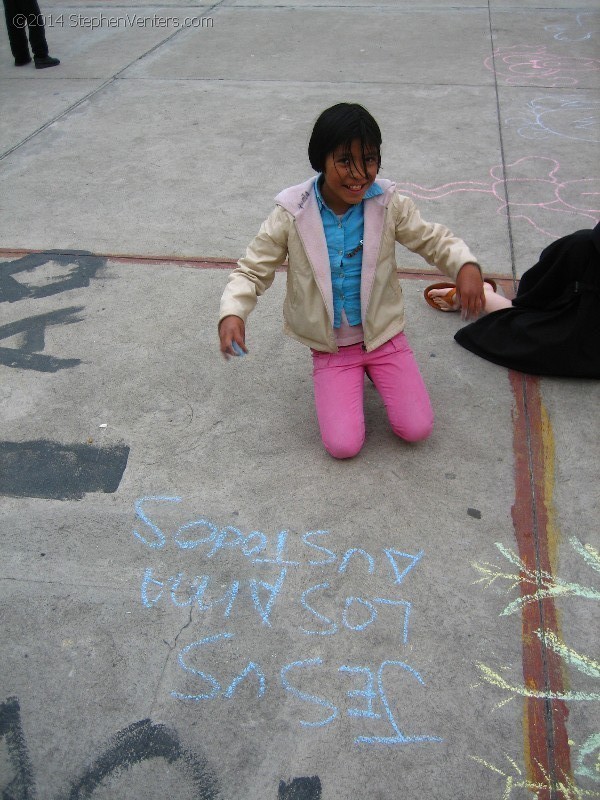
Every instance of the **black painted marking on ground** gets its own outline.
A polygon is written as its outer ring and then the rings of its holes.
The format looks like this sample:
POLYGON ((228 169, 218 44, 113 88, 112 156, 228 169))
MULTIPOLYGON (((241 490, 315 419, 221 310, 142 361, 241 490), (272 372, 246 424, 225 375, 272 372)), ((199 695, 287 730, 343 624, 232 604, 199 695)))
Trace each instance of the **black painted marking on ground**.
POLYGON ((218 800, 218 788, 216 779, 209 769, 204 759, 186 751, 181 747, 177 733, 160 724, 153 724, 149 718, 135 723, 117 733, 108 749, 86 769, 81 778, 72 784, 68 800, 79 800, 90 797, 94 790, 108 777, 143 761, 156 758, 162 758, 168 763, 182 762, 192 782, 197 800, 218 800))
POLYGON ((278 800, 321 800, 321 783, 318 776, 306 777, 294 778, 291 782, 287 783, 280 781, 278 795, 278 800))
POLYGON ((118 445, 99 447, 85 444, 65 445, 55 442, 39 440, 19 443, 0 442, 0 494, 16 497, 32 497, 61 500, 80 500, 85 493, 96 492, 112 493, 117 490, 126 467, 130 448, 125 445, 118 445))
POLYGON ((40 298, 50 296, 76 288, 87 287, 98 270, 106 264, 106 259, 95 255, 87 251, 58 251, 50 250, 39 253, 33 253, 11 261, 0 262, 0 302, 14 302, 27 298, 40 298), (61 276, 51 280, 42 286, 32 286, 16 280, 13 276, 33 271, 50 262, 54 262, 61 267, 70 269, 61 276))
POLYGON ((21 723, 19 700, 15 697, 11 697, 0 704, 0 740, 5 739, 9 763, 13 772, 10 782, 2 786, 2 798, 9 800, 13 798, 20 800, 33 800, 35 793, 33 773, 28 754, 27 747, 21 723))
MULTIPOLYGON (((130 725, 115 734, 104 752, 82 771, 81 777, 71 782, 67 795, 62 793, 57 800, 83 800, 92 796, 96 788, 107 779, 113 777, 117 779, 122 772, 132 766, 151 759, 162 758, 170 765, 177 764, 188 782, 192 785, 197 800, 219 800, 218 781, 211 771, 205 758, 182 748, 177 732, 161 724, 154 724, 149 718, 130 725)), ((10 783, 0 786, 3 800, 33 800, 37 797, 33 772, 29 759, 26 739, 22 727, 19 700, 12 696, 0 704, 0 741, 4 738, 11 772, 10 783)))
POLYGON ((73 324, 79 322, 84 318, 77 316, 83 309, 82 305, 59 310, 40 315, 28 317, 18 321, 0 326, 0 341, 20 334, 24 340, 22 345, 17 348, 0 347, 0 364, 10 367, 53 373, 61 369, 74 367, 82 362, 78 359, 62 359, 39 353, 45 348, 45 330, 47 326, 73 324))

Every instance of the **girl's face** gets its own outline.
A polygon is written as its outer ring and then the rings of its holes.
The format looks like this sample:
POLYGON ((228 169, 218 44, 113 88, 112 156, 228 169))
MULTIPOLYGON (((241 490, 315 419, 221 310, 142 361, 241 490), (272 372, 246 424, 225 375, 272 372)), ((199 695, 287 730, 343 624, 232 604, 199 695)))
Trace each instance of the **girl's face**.
POLYGON ((376 148, 366 147, 364 157, 366 164, 366 175, 363 163, 363 155, 360 140, 356 139, 351 142, 350 149, 343 145, 339 147, 327 156, 325 163, 321 193, 328 207, 336 214, 343 214, 352 206, 361 202, 366 192, 373 183, 377 175, 379 160, 379 154, 376 148))

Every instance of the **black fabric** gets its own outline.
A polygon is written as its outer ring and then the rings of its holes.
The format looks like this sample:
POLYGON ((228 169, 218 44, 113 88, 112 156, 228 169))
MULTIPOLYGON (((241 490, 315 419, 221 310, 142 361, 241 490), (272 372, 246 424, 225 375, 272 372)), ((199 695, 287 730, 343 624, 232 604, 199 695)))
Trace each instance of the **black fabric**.
POLYGON ((29 40, 34 56, 41 58, 48 56, 48 47, 45 36, 44 19, 36 0, 4 0, 5 15, 11 51, 16 61, 21 62, 26 62, 30 56, 27 38, 27 32, 29 35, 29 40), (22 20, 26 20, 26 28, 23 24, 22 20))
POLYGON ((462 346, 481 357, 500 365, 523 372, 536 375, 595 378, 600 378, 600 223, 592 230, 581 230, 557 240, 542 252, 538 263, 523 275, 512 307, 491 313, 460 329, 454 339, 462 346))

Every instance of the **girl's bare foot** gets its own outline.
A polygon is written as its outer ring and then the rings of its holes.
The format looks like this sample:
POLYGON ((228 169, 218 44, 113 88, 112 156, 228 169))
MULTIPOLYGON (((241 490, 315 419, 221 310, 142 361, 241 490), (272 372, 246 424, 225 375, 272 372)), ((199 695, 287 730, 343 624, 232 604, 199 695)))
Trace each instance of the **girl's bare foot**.
POLYGON ((460 305, 457 293, 455 288, 441 288, 439 289, 431 289, 427 292, 429 297, 440 311, 449 312, 459 311, 460 305))
MULTIPOLYGON (((457 293, 455 288, 449 286, 442 288, 432 288, 427 291, 427 295, 430 299, 440 311, 449 312, 455 312, 460 310, 460 304, 457 293)), ((487 313, 509 307, 512 305, 511 301, 496 292, 493 284, 484 279, 485 313, 487 313)))

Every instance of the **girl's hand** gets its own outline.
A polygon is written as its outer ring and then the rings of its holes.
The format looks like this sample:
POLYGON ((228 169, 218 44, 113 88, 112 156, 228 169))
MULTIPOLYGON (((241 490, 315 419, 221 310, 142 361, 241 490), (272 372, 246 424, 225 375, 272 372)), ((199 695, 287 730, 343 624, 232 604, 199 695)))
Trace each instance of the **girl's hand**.
POLYGON ((484 309, 485 303, 483 281, 480 269, 476 264, 467 262, 461 268, 458 274, 456 281, 457 292, 461 308, 461 315, 463 319, 476 318, 481 314, 484 309))
POLYGON ((232 346, 232 342, 236 342, 239 347, 246 353, 248 352, 245 343, 245 326, 244 322, 241 318, 234 315, 230 315, 222 319, 219 326, 220 349, 225 359, 237 355, 232 346))

